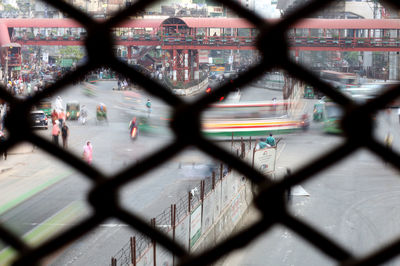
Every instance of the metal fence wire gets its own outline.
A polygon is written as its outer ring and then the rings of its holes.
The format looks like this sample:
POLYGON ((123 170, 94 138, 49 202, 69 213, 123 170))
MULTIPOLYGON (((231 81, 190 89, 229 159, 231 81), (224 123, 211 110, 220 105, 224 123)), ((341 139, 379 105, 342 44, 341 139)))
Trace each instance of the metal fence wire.
MULTIPOLYGON (((87 29, 87 38, 85 44, 89 58, 86 64, 69 73, 49 87, 28 99, 23 101, 13 97, 3 87, 0 91, 0 97, 9 103, 10 109, 5 125, 10 134, 8 139, 0 148, 1 152, 22 141, 28 141, 44 150, 83 173, 94 185, 88 196, 89 202, 94 210, 94 214, 68 230, 36 247, 32 247, 16 235, 0 225, 0 239, 17 251, 19 255, 14 265, 32 265, 39 264, 40 260, 77 240, 110 217, 115 217, 163 246, 178 258, 181 265, 205 265, 210 264, 232 251, 244 246, 276 224, 283 225, 296 232, 316 248, 342 265, 376 265, 389 260, 400 253, 400 238, 393 242, 363 257, 356 257, 349 251, 305 222, 299 220, 287 211, 283 195, 285 190, 289 187, 309 179, 317 173, 345 158, 361 147, 365 147, 400 170, 400 159, 399 155, 380 144, 373 136, 371 114, 382 108, 399 95, 400 91, 397 87, 363 105, 359 105, 318 78, 308 70, 292 61, 289 56, 285 33, 292 24, 334 2, 328 0, 310 1, 275 24, 270 24, 260 17, 234 1, 214 0, 227 6, 236 13, 258 27, 260 33, 258 37, 257 46, 261 56, 261 60, 239 76, 233 83, 227 83, 210 94, 205 95, 193 103, 187 103, 153 80, 149 79, 125 63, 118 60, 112 52, 113 41, 111 35, 111 29, 156 1, 140 0, 105 21, 96 21, 77 8, 63 1, 43 0, 82 24, 87 29), (227 93, 254 81, 273 68, 281 68, 298 80, 304 81, 313 86, 342 106, 346 114, 342 122, 346 137, 346 142, 329 153, 310 163, 280 182, 272 182, 256 171, 238 157, 222 149, 202 136, 200 122, 200 114, 207 106, 227 93), (151 94, 162 99, 174 109, 173 121, 171 125, 175 135, 175 142, 143 159, 138 163, 110 177, 83 162, 78 158, 34 134, 29 125, 28 114, 33 105, 42 99, 55 93, 91 71, 103 66, 108 67, 134 81, 151 94), (213 247, 200 253, 190 254, 140 217, 123 208, 117 200, 121 187, 165 162, 190 145, 227 164, 243 174, 259 188, 255 201, 256 205, 263 215, 262 219, 247 229, 236 234, 213 247)), ((400 1, 394 1, 389 1, 395 8, 400 8, 400 1)))

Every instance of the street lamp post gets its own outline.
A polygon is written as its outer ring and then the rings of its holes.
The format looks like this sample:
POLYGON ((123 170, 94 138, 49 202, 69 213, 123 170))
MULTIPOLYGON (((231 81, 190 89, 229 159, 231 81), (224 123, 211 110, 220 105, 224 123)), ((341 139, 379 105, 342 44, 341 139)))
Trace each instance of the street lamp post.
POLYGON ((6 63, 5 64, 5 83, 9 82, 8 81, 8 53, 7 56, 5 58, 6 63))

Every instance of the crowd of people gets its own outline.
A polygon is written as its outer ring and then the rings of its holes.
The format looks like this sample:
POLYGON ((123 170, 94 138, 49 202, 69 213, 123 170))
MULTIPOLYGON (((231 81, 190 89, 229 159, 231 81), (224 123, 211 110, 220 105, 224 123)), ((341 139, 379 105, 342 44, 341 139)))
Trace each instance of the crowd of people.
POLYGON ((67 69, 44 62, 39 62, 35 63, 29 63, 23 64, 22 69, 18 75, 15 73, 10 73, 5 79, 5 85, 7 89, 12 95, 27 96, 31 96, 36 92, 42 90, 45 86, 54 81, 62 77, 62 76, 67 70, 67 69))

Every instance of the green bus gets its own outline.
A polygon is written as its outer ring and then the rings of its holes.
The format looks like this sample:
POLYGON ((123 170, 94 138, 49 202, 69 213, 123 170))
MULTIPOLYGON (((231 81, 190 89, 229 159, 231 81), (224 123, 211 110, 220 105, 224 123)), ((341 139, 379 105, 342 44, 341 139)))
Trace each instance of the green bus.
POLYGON ((343 133, 343 131, 340 123, 343 116, 343 111, 342 107, 332 102, 325 102, 324 106, 323 107, 323 131, 326 133, 339 134, 343 133))
POLYGON ((52 104, 50 99, 42 99, 37 106, 38 111, 39 110, 41 110, 47 115, 45 116, 49 117, 51 116, 52 108, 52 104))

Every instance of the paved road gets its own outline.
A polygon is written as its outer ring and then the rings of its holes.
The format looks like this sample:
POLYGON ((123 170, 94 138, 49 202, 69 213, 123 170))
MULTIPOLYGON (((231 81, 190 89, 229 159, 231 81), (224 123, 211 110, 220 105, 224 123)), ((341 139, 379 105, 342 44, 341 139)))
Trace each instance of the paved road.
MULTIPOLYGON (((300 219, 305 221, 314 226, 321 232, 346 248, 355 255, 361 256, 377 249, 400 235, 398 224, 400 209, 398 205, 400 198, 400 183, 398 179, 398 172, 366 150, 361 150, 352 155, 347 159, 319 174, 309 181, 301 185, 309 193, 309 197, 295 195, 289 211, 300 219)), ((232 255, 225 261, 224 265, 247 265, 251 266, 272 265, 308 266, 313 265, 336 265, 335 261, 323 255, 309 243, 293 232, 281 226, 275 226, 272 230, 262 236, 247 248, 232 255)), ((320 133, 318 124, 313 124, 311 130, 306 134, 285 136, 279 145, 284 145, 284 149, 277 163, 278 167, 289 167, 294 170, 340 144, 343 140, 340 136, 326 135, 320 133)), ((378 124, 375 134, 381 141, 389 131, 394 135, 394 149, 400 151, 400 128, 397 115, 394 111, 389 115, 382 111, 378 117, 378 124)), ((396 259, 384 265, 400 265, 400 260, 396 259)))
MULTIPOLYGON (((129 139, 128 124, 133 115, 139 112, 144 105, 147 96, 142 93, 141 103, 137 103, 136 111, 126 107, 122 92, 116 92, 111 90, 113 83, 102 82, 97 87, 97 93, 95 97, 89 98, 83 95, 79 86, 72 88, 65 93, 61 94, 64 104, 70 100, 77 100, 86 105, 89 112, 89 119, 87 125, 82 125, 77 121, 68 121, 70 132, 69 151, 80 157, 85 141, 90 139, 94 148, 94 155, 93 164, 108 174, 112 174, 141 159, 165 145, 172 140, 170 135, 159 136, 141 135, 139 139, 133 142, 129 139), (108 108, 109 123, 102 123, 96 124, 95 113, 95 107, 99 101, 103 102, 108 108)), ((61 164, 38 149, 31 155, 17 155, 26 157, 22 167, 15 167, 5 174, 4 182, 14 182, 12 178, 40 176, 50 178, 63 174, 61 180, 15 207, 3 213, 0 217, 0 222, 19 235, 28 235, 38 228, 46 227, 47 237, 57 231, 70 226, 90 214, 90 207, 85 203, 86 195, 91 186, 90 182, 79 173, 65 165, 61 164)), ((185 196, 188 190, 199 184, 201 179, 210 174, 210 166, 213 160, 193 150, 189 149, 183 154, 150 173, 144 178, 125 187, 121 190, 121 203, 127 208, 137 212, 149 219, 160 213, 171 204, 176 202, 179 197, 185 196), (185 165, 179 169, 181 162, 185 165), (195 168, 191 163, 196 162, 195 168)), ((54 265, 68 265, 72 263, 78 265, 97 265, 108 263, 111 258, 128 240, 133 231, 119 221, 110 220, 99 227, 97 231, 70 247, 53 262, 54 265)), ((158 99, 152 99, 153 105, 153 111, 151 119, 157 119, 168 110, 158 99)), ((50 140, 51 129, 47 130, 37 130, 38 134, 50 140)), ((8 161, 16 158, 11 156, 8 161)), ((29 183, 30 187, 36 185, 29 183)))
MULTIPOLYGON (((0 222, 17 234, 24 235, 32 241, 40 241, 38 234, 45 238, 78 222, 92 212, 86 202, 86 193, 91 189, 91 184, 84 176, 38 149, 32 155, 18 155, 21 160, 16 167, 0 176, 0 181, 11 183, 13 178, 25 178, 25 185, 33 188, 24 188, 26 192, 24 197, 29 199, 0 213, 0 222), (35 180, 41 184, 50 179, 55 180, 35 193, 30 192, 36 188, 35 180)), ((96 97, 83 96, 80 86, 71 87, 67 92, 61 94, 64 104, 75 99, 86 105, 89 113, 89 119, 86 125, 82 125, 77 121, 67 121, 70 130, 69 151, 80 157, 85 140, 90 140, 94 148, 94 157, 93 164, 108 174, 112 174, 132 163, 155 151, 172 140, 172 134, 154 135, 141 135, 137 141, 132 142, 128 135, 128 122, 132 117, 143 113, 145 103, 148 96, 139 90, 140 95, 135 104, 128 104, 122 92, 110 90, 117 82, 100 82, 96 87, 96 97), (108 123, 96 123, 95 108, 100 101, 108 107, 108 123)), ((127 208, 149 219, 154 217, 186 194, 188 190, 199 184, 200 180, 210 174, 212 159, 192 149, 188 149, 185 153, 151 172, 144 178, 128 185, 121 190, 121 203, 127 208), (183 162, 183 167, 178 167, 183 162), (192 162, 196 163, 193 168, 192 162)), ((110 259, 128 240, 133 231, 126 225, 111 218, 94 231, 70 246, 50 261, 51 265, 99 265, 108 263, 110 259)), ((154 122, 170 115, 170 109, 160 100, 151 98, 153 107, 151 118, 154 122)), ((272 98, 267 90, 251 88, 242 95, 248 99, 272 98)), ((50 140, 51 130, 37 130, 38 134, 50 140)), ((10 157, 7 163, 15 159, 17 157, 10 157)), ((20 179, 19 190, 24 184, 20 179)))

